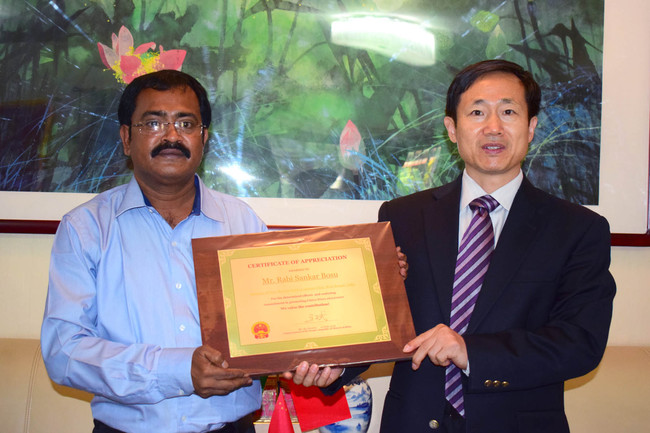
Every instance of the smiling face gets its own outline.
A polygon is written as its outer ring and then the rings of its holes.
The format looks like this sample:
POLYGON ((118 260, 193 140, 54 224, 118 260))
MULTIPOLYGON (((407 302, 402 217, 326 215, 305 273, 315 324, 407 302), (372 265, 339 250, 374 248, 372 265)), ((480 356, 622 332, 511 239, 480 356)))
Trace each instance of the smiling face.
POLYGON ((452 142, 456 143, 461 157, 464 160, 467 172, 486 192, 490 193, 514 179, 519 172, 521 164, 528 150, 528 145, 532 141, 538 118, 533 117, 528 121, 528 110, 525 97, 524 87, 515 75, 497 72, 486 75, 478 79, 461 95, 457 110, 457 122, 450 117, 445 117, 444 123, 452 142))
MULTIPOLYGON (((121 125, 120 132, 123 143, 124 153, 132 159, 135 177, 141 185, 155 189, 165 186, 181 186, 193 181, 194 174, 199 166, 203 156, 203 150, 207 135, 206 129, 198 128, 191 134, 179 134, 173 124, 167 126, 161 134, 148 134, 137 126, 121 125)), ((187 120, 201 124, 201 118, 197 96, 190 88, 182 87, 164 91, 145 89, 137 96, 135 110, 131 119, 132 125, 153 121, 163 123, 187 120)))

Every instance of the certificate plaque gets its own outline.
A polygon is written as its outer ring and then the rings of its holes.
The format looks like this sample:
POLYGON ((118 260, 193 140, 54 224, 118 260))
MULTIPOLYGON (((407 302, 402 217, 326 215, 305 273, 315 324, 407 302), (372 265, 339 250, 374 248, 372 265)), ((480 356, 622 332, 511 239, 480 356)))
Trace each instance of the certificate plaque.
POLYGON ((255 376, 293 370, 302 360, 321 365, 352 365, 410 358, 401 351, 404 344, 415 336, 403 282, 401 278, 390 223, 369 224, 276 231, 262 233, 193 239, 193 248, 203 343, 220 351, 231 367, 243 369, 255 376))

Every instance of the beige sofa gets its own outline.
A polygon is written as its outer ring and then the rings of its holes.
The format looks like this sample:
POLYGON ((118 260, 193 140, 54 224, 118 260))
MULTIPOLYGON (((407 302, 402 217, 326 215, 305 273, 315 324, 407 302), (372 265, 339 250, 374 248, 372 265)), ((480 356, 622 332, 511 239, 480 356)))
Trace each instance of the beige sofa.
POLYGON ((90 408, 91 394, 55 384, 49 380, 41 355, 39 341, 35 339, 18 339, 0 338, 0 381, 1 385, 0 400, 0 431, 7 433, 91 433, 93 424, 90 408))
MULTIPOLYGON (((90 433, 92 429, 92 419, 89 404, 91 398, 90 394, 54 384, 49 380, 43 364, 38 340, 0 338, 0 381, 2 391, 0 395, 0 431, 7 433, 90 433)), ((602 363, 595 371, 583 377, 568 382, 566 386, 566 406, 572 433, 625 432, 647 432, 650 421, 650 347, 608 347, 602 363)), ((382 377, 371 380, 376 384, 380 379, 380 386, 373 385, 375 397, 386 390, 387 378, 382 377)), ((257 431, 266 431, 268 426, 257 426, 257 431)))

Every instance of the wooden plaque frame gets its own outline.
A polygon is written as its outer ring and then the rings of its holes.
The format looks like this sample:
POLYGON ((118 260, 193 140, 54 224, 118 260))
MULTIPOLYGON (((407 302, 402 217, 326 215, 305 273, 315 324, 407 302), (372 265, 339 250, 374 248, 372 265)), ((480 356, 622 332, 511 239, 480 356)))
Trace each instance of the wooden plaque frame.
POLYGON ((294 370, 300 362, 305 361, 323 366, 344 366, 409 359, 410 355, 402 351, 403 346, 415 336, 412 319, 403 281, 399 273, 399 267, 390 222, 302 229, 196 239, 192 240, 203 343, 220 351, 231 367, 245 370, 254 376, 272 374, 294 370), (362 238, 370 238, 385 311, 391 337, 390 341, 382 341, 333 347, 313 348, 275 353, 231 357, 220 271, 218 263, 218 251, 231 249, 362 238))

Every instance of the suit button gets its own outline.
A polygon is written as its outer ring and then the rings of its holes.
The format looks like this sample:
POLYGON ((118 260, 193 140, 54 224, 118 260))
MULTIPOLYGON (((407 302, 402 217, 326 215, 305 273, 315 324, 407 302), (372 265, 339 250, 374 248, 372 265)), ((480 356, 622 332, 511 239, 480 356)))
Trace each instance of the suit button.
POLYGON ((503 388, 504 386, 504 388, 509 386, 509 382, 505 381, 503 381, 501 385, 503 388))
POLYGON ((490 387, 493 385, 493 381, 489 380, 487 380, 484 382, 484 386, 489 388, 490 387))
POLYGON ((434 419, 429 421, 429 427, 434 430, 439 428, 440 425, 438 421, 434 419))
POLYGON ((493 381, 493 386, 496 387, 497 387, 501 386, 501 382, 502 381, 497 380, 493 381))

